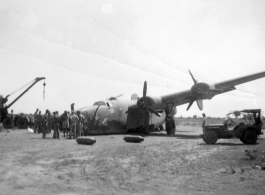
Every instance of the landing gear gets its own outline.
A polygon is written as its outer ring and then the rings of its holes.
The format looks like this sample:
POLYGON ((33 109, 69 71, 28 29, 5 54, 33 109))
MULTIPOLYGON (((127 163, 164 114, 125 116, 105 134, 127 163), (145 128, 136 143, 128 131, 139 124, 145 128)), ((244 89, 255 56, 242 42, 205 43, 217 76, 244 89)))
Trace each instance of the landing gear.
POLYGON ((171 116, 167 116, 166 119, 166 129, 167 135, 175 135, 175 122, 173 117, 171 116))

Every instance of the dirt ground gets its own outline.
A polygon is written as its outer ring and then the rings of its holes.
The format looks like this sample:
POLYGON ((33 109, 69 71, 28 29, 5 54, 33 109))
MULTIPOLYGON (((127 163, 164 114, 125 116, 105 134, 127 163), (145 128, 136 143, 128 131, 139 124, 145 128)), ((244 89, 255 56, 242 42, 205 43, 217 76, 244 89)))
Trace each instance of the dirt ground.
POLYGON ((255 168, 256 164, 260 162, 263 150, 265 150, 265 135, 260 136, 257 145, 244 145, 237 139, 218 140, 217 145, 206 145, 198 135, 202 132, 200 127, 177 126, 177 132, 175 136, 167 136, 164 132, 156 134, 145 135, 143 143, 128 143, 123 140, 124 135, 115 135, 93 136, 97 141, 93 146, 83 145, 78 145, 75 140, 66 139, 62 137, 58 140, 53 139, 50 133, 46 139, 42 139, 40 134, 33 134, 26 130, 12 130, 8 133, 0 132, 0 195, 41 194, 55 194, 68 195, 91 194, 214 194, 265 194, 265 171, 255 168), (257 159, 249 160, 245 154, 245 149, 252 150, 257 149, 257 159))

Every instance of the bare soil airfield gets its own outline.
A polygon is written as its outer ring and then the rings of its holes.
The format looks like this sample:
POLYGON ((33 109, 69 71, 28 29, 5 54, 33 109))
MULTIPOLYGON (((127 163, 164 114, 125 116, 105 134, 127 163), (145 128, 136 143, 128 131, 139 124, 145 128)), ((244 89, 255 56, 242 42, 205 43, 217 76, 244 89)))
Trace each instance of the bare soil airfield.
POLYGON ((69 140, 62 137, 58 140, 53 139, 50 133, 45 140, 40 134, 33 134, 25 130, 10 130, 10 133, 0 132, 0 195, 41 194, 59 194, 68 195, 91 194, 214 194, 265 194, 265 171, 256 169, 255 165, 260 162, 263 150, 265 150, 265 135, 261 136, 256 145, 244 145, 238 139, 218 140, 217 145, 206 145, 198 135, 202 132, 200 127, 177 126, 176 136, 166 136, 164 132, 145 136, 144 143, 126 143, 123 139, 124 135, 115 135, 93 136, 97 141, 93 146, 83 145, 78 145, 75 140, 69 140), (245 154, 244 149, 257 150, 257 159, 249 161, 245 154))

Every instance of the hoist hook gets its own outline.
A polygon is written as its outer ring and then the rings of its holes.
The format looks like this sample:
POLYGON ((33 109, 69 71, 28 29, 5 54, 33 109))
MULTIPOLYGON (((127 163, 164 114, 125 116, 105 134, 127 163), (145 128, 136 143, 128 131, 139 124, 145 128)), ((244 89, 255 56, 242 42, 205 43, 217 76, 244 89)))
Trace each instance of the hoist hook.
POLYGON ((44 86, 43 91, 43 101, 45 98, 45 88, 46 84, 46 80, 45 78, 43 85, 44 86))

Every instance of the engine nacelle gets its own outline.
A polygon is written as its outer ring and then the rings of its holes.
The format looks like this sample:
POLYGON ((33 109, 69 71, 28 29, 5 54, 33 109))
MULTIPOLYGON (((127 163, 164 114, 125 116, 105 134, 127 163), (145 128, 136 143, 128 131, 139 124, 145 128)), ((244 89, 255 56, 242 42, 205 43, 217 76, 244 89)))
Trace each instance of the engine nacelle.
MULTIPOLYGON (((161 97, 157 96, 158 97, 154 96, 150 97, 151 96, 146 96, 145 101, 146 105, 154 109, 159 108, 161 108, 162 104, 162 100, 161 97)), ((140 106, 142 105, 143 101, 143 97, 142 97, 137 101, 137 105, 140 106)))
POLYGON ((215 86, 211 84, 203 82, 201 82, 197 83, 198 84, 192 86, 191 89, 192 95, 195 96, 203 96, 207 95, 206 96, 210 94, 210 92, 206 90, 216 89, 215 88, 215 86))

